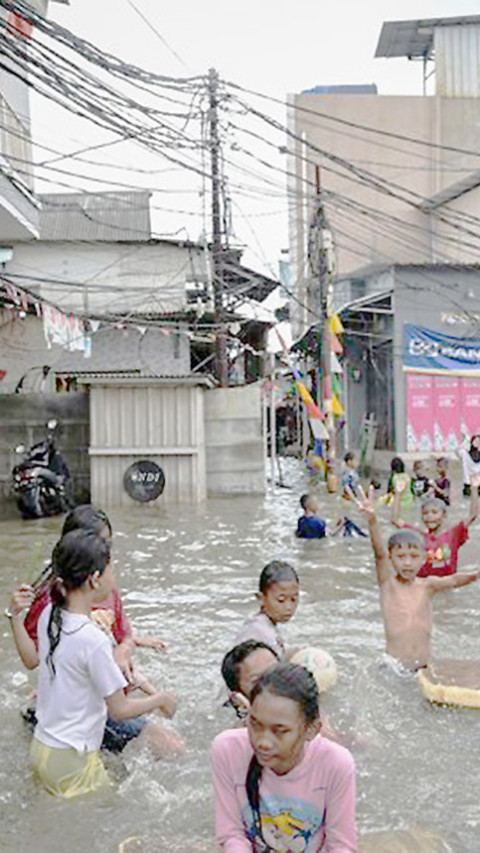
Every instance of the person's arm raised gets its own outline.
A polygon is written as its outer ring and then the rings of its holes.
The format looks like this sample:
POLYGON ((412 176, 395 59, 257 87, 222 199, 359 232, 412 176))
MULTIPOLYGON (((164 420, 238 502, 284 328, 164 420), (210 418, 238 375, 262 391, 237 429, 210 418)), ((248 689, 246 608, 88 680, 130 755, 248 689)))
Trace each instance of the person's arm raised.
POLYGON ((467 585, 478 580, 480 576, 480 571, 477 571, 471 572, 462 572, 442 577, 431 575, 426 579, 429 590, 432 594, 449 589, 452 589, 467 585))
POLYGON ((360 485, 359 490, 360 497, 358 498, 352 494, 352 498, 356 503, 358 508, 366 518, 368 524, 372 546, 374 554, 376 571, 378 584, 381 585, 391 578, 391 569, 389 556, 375 511, 374 502, 371 489, 367 496, 360 485))

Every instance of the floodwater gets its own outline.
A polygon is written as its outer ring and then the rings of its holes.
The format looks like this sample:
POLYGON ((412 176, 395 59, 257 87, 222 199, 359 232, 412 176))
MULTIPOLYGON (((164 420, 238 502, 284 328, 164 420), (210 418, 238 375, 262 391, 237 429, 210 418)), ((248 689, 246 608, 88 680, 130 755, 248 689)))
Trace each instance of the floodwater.
MULTIPOLYGON (((274 557, 291 561, 299 571, 302 592, 297 615, 282 631, 288 644, 320 646, 330 651, 336 660, 341 678, 323 703, 333 726, 342 731, 356 758, 358 778, 358 821, 361 832, 383 828, 400 829, 419 824, 441 835, 455 853, 473 853, 480 848, 480 775, 478 768, 479 711, 432 707, 419 696, 415 680, 402 679, 380 668, 383 633, 369 541, 337 539, 306 542, 296 540, 293 533, 299 511, 298 498, 307 485, 298 462, 284 461, 284 477, 293 488, 272 488, 266 496, 211 500, 202 506, 113 512, 115 567, 125 605, 138 633, 158 633, 170 644, 168 654, 137 649, 138 663, 153 682, 176 690, 181 701, 175 719, 165 725, 177 728, 189 745, 183 757, 157 763, 133 744, 110 763, 118 781, 113 791, 68 803, 55 800, 36 786, 29 767, 27 734, 19 712, 36 674, 26 673, 16 655, 6 619, 1 629, 0 732, 0 778, 1 850, 40 853, 114 853, 122 840, 134 836, 143 838, 142 851, 161 853, 212 849, 212 803, 208 764, 208 747, 214 735, 234 720, 215 700, 220 686, 219 665, 243 619, 255 608, 254 594, 261 568, 274 557)), ((59 518, 26 522, 16 519, 0 522, 0 603, 3 609, 15 584, 33 579, 50 552, 62 523, 59 518)), ((436 596, 434 648, 438 657, 479 658, 478 635, 480 616, 480 587, 474 586, 436 596)), ((461 553, 460 568, 477 565, 480 522, 461 553)), ((325 514, 333 521, 338 511, 336 499, 325 496, 325 514)), ((451 512, 452 520, 466 513, 468 503, 462 498, 451 512)))

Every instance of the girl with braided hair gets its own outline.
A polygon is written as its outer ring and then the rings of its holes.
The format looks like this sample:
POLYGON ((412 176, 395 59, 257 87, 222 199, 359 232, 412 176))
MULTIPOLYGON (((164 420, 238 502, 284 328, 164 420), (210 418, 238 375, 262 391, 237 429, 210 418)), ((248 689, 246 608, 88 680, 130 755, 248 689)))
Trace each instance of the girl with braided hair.
POLYGON ((99 753, 107 712, 115 719, 122 720, 158 709, 171 715, 171 695, 161 692, 137 700, 125 695, 126 680, 113 657, 111 642, 101 629, 90 620, 92 605, 108 595, 114 584, 108 542, 91 531, 78 529, 70 532, 61 539, 52 553, 52 569, 51 602, 41 614, 38 625, 38 652, 32 640, 25 631, 22 635, 24 663, 31 669, 39 667, 37 702, 37 722, 31 748, 32 763, 37 776, 50 793, 66 799, 98 789, 108 781, 99 753))
POLYGON ((353 758, 345 748, 320 736, 319 700, 315 679, 304 667, 284 662, 267 671, 256 684, 252 692, 247 729, 227 730, 216 737, 212 746, 212 767, 215 798, 217 840, 225 853, 356 853, 355 817, 355 787, 353 758))

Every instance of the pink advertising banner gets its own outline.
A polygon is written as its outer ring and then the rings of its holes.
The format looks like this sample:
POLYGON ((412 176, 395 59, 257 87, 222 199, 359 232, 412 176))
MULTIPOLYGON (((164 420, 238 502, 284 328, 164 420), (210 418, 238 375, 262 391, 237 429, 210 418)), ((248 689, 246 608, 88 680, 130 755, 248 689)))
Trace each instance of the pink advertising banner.
POLYGON ((461 441, 460 403, 462 391, 462 378, 454 374, 445 376, 436 375, 433 379, 433 390, 434 451, 439 452, 449 450, 453 451, 461 441))
POLYGON ((463 431, 471 435, 480 433, 480 377, 462 377, 462 384, 463 388, 461 414, 461 419, 463 431))
POLYGON ((406 373, 407 419, 407 451, 436 452, 453 451, 462 443, 465 433, 471 435, 480 432, 480 377, 470 377, 453 374, 406 373))
POLYGON ((407 373, 407 450, 427 452, 433 450, 434 443, 433 422, 433 374, 407 373))

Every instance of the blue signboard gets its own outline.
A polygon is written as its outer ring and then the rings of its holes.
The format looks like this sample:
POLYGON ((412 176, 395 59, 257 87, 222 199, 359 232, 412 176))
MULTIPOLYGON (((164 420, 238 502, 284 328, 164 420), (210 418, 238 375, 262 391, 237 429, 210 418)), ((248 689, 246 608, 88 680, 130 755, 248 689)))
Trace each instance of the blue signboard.
POLYGON ((405 367, 426 370, 473 371, 480 372, 480 340, 453 337, 421 327, 406 323, 404 323, 404 352, 403 363, 405 367))

